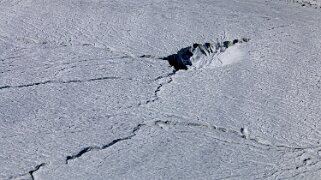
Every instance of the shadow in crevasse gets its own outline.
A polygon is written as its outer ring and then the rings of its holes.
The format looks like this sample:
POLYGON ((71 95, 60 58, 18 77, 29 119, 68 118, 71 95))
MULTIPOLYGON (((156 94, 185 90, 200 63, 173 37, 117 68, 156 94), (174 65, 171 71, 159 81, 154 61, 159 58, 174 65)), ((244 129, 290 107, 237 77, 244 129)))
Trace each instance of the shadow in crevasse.
POLYGON ((163 60, 167 60, 171 67, 172 65, 175 69, 177 71, 181 69, 187 70, 188 69, 187 65, 192 65, 192 63, 187 61, 187 64, 185 64, 182 60, 182 59, 186 59, 187 60, 194 55, 189 51, 190 47, 187 47, 182 49, 176 54, 173 54, 166 57, 162 58, 163 60))
POLYGON ((161 59, 166 60, 167 60, 170 65, 174 67, 176 71, 183 69, 183 70, 187 70, 188 68, 188 66, 192 66, 192 63, 191 58, 196 55, 199 54, 206 55, 206 56, 211 54, 214 53, 214 49, 212 44, 210 43, 205 43, 204 45, 195 43, 193 46, 190 46, 183 48, 180 50, 175 54, 170 55, 161 59))

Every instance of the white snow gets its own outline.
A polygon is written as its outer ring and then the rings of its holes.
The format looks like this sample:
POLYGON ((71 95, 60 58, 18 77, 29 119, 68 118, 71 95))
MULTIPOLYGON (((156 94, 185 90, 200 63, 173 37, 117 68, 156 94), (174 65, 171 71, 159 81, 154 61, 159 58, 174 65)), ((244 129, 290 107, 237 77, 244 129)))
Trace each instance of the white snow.
POLYGON ((237 45, 229 48, 222 54, 218 56, 219 61, 220 61, 223 66, 237 63, 243 59, 246 58, 247 53, 246 50, 243 49, 239 46, 241 45, 237 45))
POLYGON ((69 1, 55 0, 0 0, 0 179, 320 179, 321 169, 321 120, 321 50, 321 13, 319 1, 309 1, 318 5, 303 5, 291 0, 225 0, 190 0, 182 1, 160 0, 77 0, 69 1), (198 48, 189 59, 194 62, 185 70, 175 71, 165 59, 177 55, 182 49, 207 42, 212 44, 221 43, 217 52, 203 52, 198 48), (248 42, 236 43, 224 49, 224 42, 248 37, 248 42))

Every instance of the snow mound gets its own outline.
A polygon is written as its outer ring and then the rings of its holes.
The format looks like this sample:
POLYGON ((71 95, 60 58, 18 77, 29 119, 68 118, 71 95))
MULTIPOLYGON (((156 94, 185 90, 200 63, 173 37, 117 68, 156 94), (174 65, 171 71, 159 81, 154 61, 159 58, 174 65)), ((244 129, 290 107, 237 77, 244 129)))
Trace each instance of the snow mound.
POLYGON ((213 44, 211 43, 207 43, 201 44, 195 43, 191 46, 182 49, 177 52, 177 54, 173 54, 167 57, 163 58, 163 59, 168 61, 170 65, 174 67, 176 70, 185 69, 185 70, 190 69, 197 69, 209 67, 217 67, 235 63, 239 61, 244 57, 245 53, 240 48, 239 44, 250 41, 248 38, 243 38, 241 39, 235 39, 231 41, 218 42, 213 44))
MULTIPOLYGON (((241 49, 240 45, 237 45, 227 49, 223 54, 218 55, 218 57, 217 58, 219 63, 218 66, 221 66, 219 65, 223 66, 236 63, 240 61, 245 58, 246 52, 241 49)), ((216 66, 215 65, 215 63, 213 63, 209 65, 211 66, 209 67, 213 67, 213 64, 215 68, 216 66)))

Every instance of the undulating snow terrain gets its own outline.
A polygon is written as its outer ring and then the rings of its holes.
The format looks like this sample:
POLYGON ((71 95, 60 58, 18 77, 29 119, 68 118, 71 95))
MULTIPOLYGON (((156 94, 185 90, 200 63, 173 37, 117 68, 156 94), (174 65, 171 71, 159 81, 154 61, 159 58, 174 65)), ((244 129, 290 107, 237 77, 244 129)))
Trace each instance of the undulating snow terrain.
POLYGON ((321 9, 302 5, 295 1, 279 0, 121 0, 75 0, 71 1, 55 0, 0 0, 0 179, 197 179, 321 179, 321 9))

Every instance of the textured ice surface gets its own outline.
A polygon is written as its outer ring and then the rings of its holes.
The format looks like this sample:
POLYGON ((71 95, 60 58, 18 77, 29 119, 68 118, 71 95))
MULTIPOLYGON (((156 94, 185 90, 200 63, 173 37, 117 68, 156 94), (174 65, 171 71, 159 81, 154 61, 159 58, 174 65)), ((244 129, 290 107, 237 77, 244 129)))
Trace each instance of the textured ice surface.
POLYGON ((321 5, 321 1, 319 0, 292 0, 293 2, 297 2, 302 4, 303 5, 308 6, 319 5, 320 6, 321 5))
POLYGON ((48 0, 0 0, 0 179, 287 179, 319 179, 321 172, 321 120, 321 62, 320 9, 308 8, 288 1, 234 0, 191 0, 181 1, 159 0, 105 0, 101 1, 91 0, 56 1, 48 0), (162 58, 177 54, 183 48, 192 47, 195 42, 203 46, 208 42, 214 46, 220 41, 222 49, 216 52, 214 48, 203 53, 200 46, 194 48, 187 70, 176 71, 162 58), (242 37, 251 39, 246 43, 238 43, 223 49, 224 43, 242 37))
MULTIPOLYGON (((319 0, 281 0, 288 3, 297 4, 303 7, 305 7, 317 9, 321 9, 321 1, 319 0)), ((271 0, 269 1, 273 1, 275 0, 271 0)))

